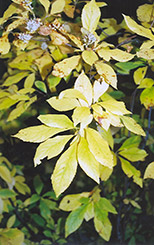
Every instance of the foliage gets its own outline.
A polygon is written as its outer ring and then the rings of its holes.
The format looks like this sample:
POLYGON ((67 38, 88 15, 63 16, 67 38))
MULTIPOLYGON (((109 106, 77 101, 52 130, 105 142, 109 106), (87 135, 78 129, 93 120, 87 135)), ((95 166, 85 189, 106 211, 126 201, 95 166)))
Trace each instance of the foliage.
MULTIPOLYGON (((136 217, 132 215, 133 228, 130 233, 130 222, 126 223, 127 216, 125 211, 133 208, 133 212, 139 215, 142 211, 139 194, 148 186, 148 178, 154 179, 154 165, 150 155, 154 153, 154 140, 150 130, 154 125, 150 118, 154 104, 154 81, 151 75, 154 69, 154 58, 153 11, 154 5, 150 3, 139 6, 137 10, 137 22, 127 15, 123 15, 124 21, 118 25, 114 18, 101 19, 101 11, 107 4, 103 2, 89 1, 57 0, 53 1, 45 0, 13 0, 0 19, 2 30, 0 40, 0 50, 1 58, 6 62, 7 70, 2 76, 0 88, 0 110, 2 139, 1 145, 4 150, 6 146, 5 138, 9 139, 14 146, 21 144, 18 139, 26 142, 37 143, 37 147, 34 156, 34 166, 39 168, 42 162, 55 163, 54 167, 50 166, 47 172, 52 171, 51 178, 53 191, 45 187, 45 179, 49 178, 48 173, 44 177, 36 174, 31 183, 26 185, 22 167, 13 163, 19 160, 8 161, 1 153, 0 162, 0 175, 1 179, 0 200, 1 221, 3 226, 0 230, 0 241, 4 244, 29 244, 33 241, 40 244, 61 244, 66 243, 72 233, 79 229, 84 220, 87 222, 92 220, 96 231, 105 241, 109 241, 114 227, 114 220, 117 214, 117 238, 120 242, 127 241, 131 244, 143 240, 139 235, 142 227, 135 228, 136 217), (119 89, 118 76, 130 75, 134 81, 127 87, 132 86, 132 98, 130 110, 128 105, 129 95, 119 89), (65 222, 65 239, 63 229, 64 219, 61 210, 70 212, 65 222), (118 45, 114 41, 108 42, 107 37, 117 36, 119 31, 121 36, 117 39, 118 45), (87 186, 84 181, 78 181, 79 176, 89 180, 87 186), (75 194, 70 194, 69 190, 73 184, 75 188, 75 194), (123 237, 121 228, 123 223, 126 229, 123 237), (135 114, 136 106, 140 108, 141 113, 135 114), (135 43, 134 38, 141 42, 139 46, 135 43), (152 161, 148 166, 145 159, 152 161), (141 90, 140 97, 135 95, 141 90), (138 185, 142 190, 137 188, 134 183, 138 185), (145 112, 149 113, 147 120, 145 112), (79 191, 82 185, 83 192, 79 191), (69 194, 64 196, 64 191, 69 194), (133 189, 137 191, 133 194, 133 189)), ((145 189, 145 199, 149 205, 147 195, 145 189)), ((128 84, 123 84, 125 91, 128 84)), ((144 235, 151 238, 152 234, 144 235)), ((31 156, 27 159, 31 163, 31 156)), ((23 142, 25 151, 26 146, 23 142)))

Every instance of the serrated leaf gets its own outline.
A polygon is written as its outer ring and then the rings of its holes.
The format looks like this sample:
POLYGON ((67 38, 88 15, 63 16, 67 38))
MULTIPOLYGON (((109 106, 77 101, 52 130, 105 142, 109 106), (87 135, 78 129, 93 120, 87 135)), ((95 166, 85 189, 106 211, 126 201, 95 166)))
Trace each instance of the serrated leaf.
POLYGON ((83 27, 87 30, 92 33, 96 30, 101 14, 100 10, 95 1, 96 0, 91 0, 90 2, 85 5, 82 11, 82 13, 81 18, 83 27))
POLYGON ((128 130, 138 135, 146 136, 144 135, 146 135, 145 133, 139 124, 137 124, 135 120, 133 118, 125 116, 120 116, 120 118, 121 118, 124 125, 128 130))
POLYGON ((55 0, 57 1, 53 2, 50 14, 54 15, 55 14, 62 12, 65 6, 65 0, 55 0))
POLYGON ((82 57, 85 62, 91 66, 98 60, 98 57, 96 53, 92 50, 84 50, 82 53, 82 57))
POLYGON ((144 78, 148 68, 147 66, 139 68, 134 72, 133 79, 134 77, 134 82, 138 85, 141 83, 144 78))
POLYGON ((4 54, 3 55, 8 53, 10 49, 11 46, 9 40, 8 39, 8 35, 6 34, 1 37, 0 38, 0 54, 4 54))
POLYGON ((97 162, 95 158, 92 153, 91 153, 89 149, 87 140, 85 138, 81 137, 78 147, 78 162, 80 166, 87 175, 98 183, 99 183, 99 162, 97 162))
POLYGON ((140 161, 144 161, 146 156, 147 156, 147 154, 145 150, 140 149, 136 147, 131 147, 133 148, 126 148, 120 151, 120 155, 124 156, 124 157, 133 162, 140 161))
POLYGON ((59 111, 68 111, 73 109, 78 106, 80 106, 79 101, 76 99, 65 98, 59 99, 55 97, 52 97, 46 101, 55 109, 59 111))
POLYGON ((10 85, 18 83, 20 81, 30 73, 27 72, 20 72, 12 76, 10 76, 4 81, 3 86, 10 86, 10 85))
POLYGON ((154 16, 153 13, 153 9, 154 5, 152 4, 142 4, 144 5, 140 5, 137 9, 137 16, 139 21, 144 22, 148 22, 153 21, 154 16))
POLYGON ((151 31, 151 30, 142 26, 138 24, 132 19, 128 16, 124 15, 123 14, 126 23, 129 29, 135 33, 141 36, 146 37, 149 39, 154 40, 154 36, 151 31))
POLYGON ((105 82, 109 84, 116 89, 117 89, 117 78, 116 74, 112 68, 112 67, 107 64, 106 64, 101 61, 99 61, 95 63, 96 71, 97 69, 98 74, 104 78, 105 82))
POLYGON ((52 127, 52 128, 45 125, 40 125, 38 126, 33 126, 23 129, 20 130, 14 137, 18 138, 24 141, 33 142, 37 143, 42 142, 46 140, 52 136, 53 136, 58 133, 65 131, 67 130, 63 128, 56 128, 52 127))
POLYGON ((50 127, 62 128, 69 129, 70 129, 74 127, 73 123, 66 115, 50 114, 46 114, 44 115, 40 115, 38 118, 42 123, 50 127))
MULTIPOLYGON (((91 105, 92 102, 93 92, 91 83, 89 79, 85 74, 83 71, 78 77, 75 82, 74 88, 77 90, 79 90, 84 96, 88 102, 88 105, 91 105)), ((85 101, 81 100, 79 100, 82 106, 87 106, 87 103, 85 101)))
POLYGON ((57 162, 55 168, 51 177, 53 188, 55 192, 57 197, 63 192, 67 189, 73 180, 75 176, 77 169, 77 160, 76 156, 77 146, 77 139, 61 156, 57 162))
POLYGON ((60 204, 59 208, 65 211, 71 211, 76 209, 81 206, 80 198, 81 199, 83 197, 87 197, 91 194, 88 192, 82 192, 84 193, 76 194, 68 195, 64 197, 60 203, 60 204))
POLYGON ((129 178, 133 177, 133 181, 141 187, 142 187, 143 183, 143 182, 140 176, 141 176, 141 174, 139 170, 138 170, 126 160, 120 157, 121 165, 124 172, 128 177, 129 178))
POLYGON ((89 148, 92 153, 98 162, 99 162, 103 165, 108 167, 111 168, 113 167, 113 157, 108 145, 108 144, 101 136, 96 130, 89 128, 87 128, 86 131, 86 140, 87 138, 89 148))
POLYGON ((78 64, 80 59, 80 55, 76 55, 74 56, 73 56, 69 58, 67 58, 58 63, 57 62, 54 66, 54 69, 52 73, 52 75, 59 77, 62 77, 60 78, 68 76, 72 71, 72 70, 76 68, 78 64))
POLYGON ((57 136, 53 138, 47 140, 39 145, 36 151, 34 159, 34 165, 36 166, 40 164, 42 159, 44 159, 46 156, 48 160, 60 154, 64 148, 66 144, 73 136, 74 135, 65 135, 63 136, 57 136))
POLYGON ((87 204, 85 204, 81 206, 75 210, 72 211, 69 215, 66 220, 65 229, 65 237, 67 237, 72 233, 78 229, 82 223, 84 219, 84 215, 86 211, 87 207, 87 204))
POLYGON ((144 179, 145 179, 149 178, 154 179, 154 162, 151 162, 147 167, 144 174, 144 179))
POLYGON ((39 0, 39 2, 43 5, 45 9, 47 14, 48 14, 49 9, 50 5, 50 1, 48 0, 39 0))
POLYGON ((109 217, 106 217, 102 220, 100 221, 95 215, 94 220, 94 224, 95 228, 98 233, 104 240, 109 241, 111 235, 112 227, 112 226, 108 218, 109 217))
POLYGON ((114 104, 112 100, 106 100, 108 101, 100 102, 99 105, 100 105, 104 108, 105 108, 107 112, 110 112, 117 115, 131 114, 131 112, 126 109, 124 102, 116 101, 115 99, 114 104))
POLYGON ((108 84, 104 81, 100 82, 96 80, 93 85, 93 89, 94 93, 93 98, 93 102, 97 102, 100 96, 101 96, 108 90, 109 86, 109 84, 108 84))
POLYGON ((16 215, 12 215, 8 220, 6 226, 7 228, 11 228, 14 224, 16 219, 16 215))
POLYGON ((149 108, 154 106, 154 87, 150 87, 152 88, 147 88, 143 90, 140 96, 141 104, 144 104, 145 108, 148 109, 149 109, 149 108))
POLYGON ((80 122, 81 126, 80 124, 81 129, 85 128, 88 124, 90 124, 93 118, 92 114, 91 113, 89 108, 87 107, 78 107, 76 108, 75 108, 73 113, 72 118, 74 122, 74 126, 77 126, 80 122))

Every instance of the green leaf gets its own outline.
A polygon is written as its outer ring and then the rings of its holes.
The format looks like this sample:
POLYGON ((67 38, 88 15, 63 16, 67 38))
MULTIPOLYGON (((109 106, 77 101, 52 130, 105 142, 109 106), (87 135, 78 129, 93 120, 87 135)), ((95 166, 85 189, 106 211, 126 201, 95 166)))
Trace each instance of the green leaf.
POLYGON ((47 77, 47 81, 50 91, 53 87, 54 88, 60 83, 61 79, 60 77, 56 77, 51 74, 47 77))
POLYGON ((146 156, 147 156, 147 154, 145 150, 140 149, 136 147, 132 147, 130 148, 126 148, 120 151, 119 154, 131 161, 133 162, 140 161, 144 161, 146 156))
POLYGON ((145 66, 145 64, 141 61, 135 61, 133 62, 117 62, 115 65, 118 69, 119 67, 118 71, 123 74, 129 74, 130 72, 130 70, 132 70, 141 66, 145 66))
POLYGON ((141 104, 144 104, 145 108, 148 109, 149 109, 149 108, 154 106, 154 87, 150 87, 152 88, 147 88, 143 90, 140 96, 141 104))
POLYGON ((94 156, 90 151, 87 140, 84 138, 82 136, 78 145, 78 161, 80 166, 87 175, 98 183, 99 183, 99 162, 97 161, 96 160, 94 156))
POLYGON ((53 186, 53 188, 55 192, 57 197, 68 188, 72 181, 75 176, 77 169, 77 160, 76 156, 77 146, 78 141, 76 139, 71 146, 63 153, 57 162, 51 178, 53 186))
POLYGON ((11 190, 4 188, 6 189, 1 189, 0 192, 0 197, 3 198, 11 198, 16 196, 16 193, 12 190, 11 190))
POLYGON ((50 114, 46 114, 44 115, 40 115, 38 118, 41 122, 50 127, 60 128, 69 129, 73 128, 74 127, 73 123, 66 115, 50 114))
POLYGON ((35 166, 39 165, 41 162, 40 160, 46 157, 48 158, 46 159, 50 159, 60 154, 64 148, 66 144, 73 136, 74 135, 66 135, 62 136, 57 136, 53 138, 47 140, 39 145, 36 151, 35 157, 34 158, 34 162, 35 166))
POLYGON ((53 136, 58 133, 65 131, 67 130, 63 128, 56 128, 52 127, 52 128, 45 125, 40 125, 38 126, 34 126, 23 129, 22 129, 15 135, 12 137, 16 137, 24 141, 33 142, 37 143, 42 142, 46 140, 52 136, 53 136))
POLYGON ((138 170, 126 160, 122 158, 120 158, 122 168, 124 172, 128 177, 129 178, 133 177, 133 181, 141 187, 142 187, 143 183, 142 179, 140 177, 141 174, 139 170, 138 170))
POLYGON ((144 135, 146 135, 145 133, 139 124, 137 124, 135 120, 133 118, 124 116, 120 116, 120 118, 121 118, 124 125, 128 130, 138 135, 146 136, 144 135))
POLYGON ((47 89, 45 83, 41 81, 35 81, 35 86, 40 90, 45 93, 47 93, 47 89))
POLYGON ((147 167, 144 174, 144 179, 145 179, 149 178, 154 179, 154 162, 151 162, 147 167))
POLYGON ((81 20, 82 18, 82 24, 84 28, 88 30, 88 31, 92 33, 96 30, 101 14, 100 10, 95 1, 96 0, 91 0, 90 2, 85 5, 82 11, 81 20))
POLYGON ((31 216, 32 218, 35 222, 36 224, 44 228, 44 227, 46 223, 44 219, 39 215, 35 213, 31 216))
POLYGON ((36 175, 34 178, 33 182, 35 190, 38 195, 40 195, 44 186, 44 185, 39 175, 36 175))
POLYGON ((95 228, 98 233, 104 240, 109 241, 111 235, 112 227, 112 226, 108 218, 109 217, 106 217, 102 220, 101 221, 96 217, 94 217, 94 224, 95 228))
POLYGON ((60 203, 60 204, 59 208, 65 211, 71 211, 76 209, 81 206, 81 202, 80 201, 81 197, 88 197, 90 193, 88 192, 82 192, 84 193, 76 194, 68 195, 64 197, 60 203))
POLYGON ((119 147, 119 151, 124 149, 128 149, 134 147, 138 147, 141 142, 141 137, 139 136, 132 136, 130 137, 124 141, 124 142, 120 148, 119 147))
POLYGON ((105 198, 100 198, 99 203, 98 201, 99 205, 99 206, 101 209, 114 214, 117 214, 117 211, 116 210, 109 200, 105 198))
POLYGON ((83 221, 85 213, 87 208, 87 204, 85 204, 81 206, 75 210, 72 211, 69 215, 66 220, 65 229, 65 237, 69 237, 68 236, 79 228, 83 221))
POLYGON ((41 198, 39 206, 40 210, 41 216, 47 220, 51 217, 51 211, 46 202, 42 199, 41 198))
POLYGON ((86 131, 86 140, 87 138, 89 148, 92 153, 98 162, 99 162, 103 165, 108 167, 111 168, 113 167, 113 157, 108 145, 108 144, 101 136, 96 130, 89 128, 87 128, 86 131))

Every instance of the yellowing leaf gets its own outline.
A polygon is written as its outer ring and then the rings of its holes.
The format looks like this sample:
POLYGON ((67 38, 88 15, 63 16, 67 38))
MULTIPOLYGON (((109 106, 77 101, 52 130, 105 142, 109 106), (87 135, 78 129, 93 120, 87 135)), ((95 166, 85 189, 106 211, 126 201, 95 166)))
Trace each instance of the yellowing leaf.
POLYGON ((111 175, 113 171, 113 169, 107 167, 102 165, 101 163, 99 168, 100 168, 99 172, 100 170, 100 177, 102 181, 106 181, 111 175))
POLYGON ((138 24, 132 19, 128 16, 123 15, 126 23, 129 29, 135 33, 141 36, 146 37, 149 39, 154 40, 154 36, 151 31, 151 30, 142 26, 138 24))
POLYGON ((146 151, 138 148, 137 147, 133 147, 131 148, 126 148, 121 151, 120 150, 120 155, 124 156, 124 157, 133 162, 138 161, 144 161, 144 160, 147 155, 146 151))
POLYGON ((12 182, 12 179, 11 174, 7 167, 2 165, 0 165, 0 176, 5 182, 10 183, 12 182))
POLYGON ((0 54, 6 54, 9 52, 11 45, 10 47, 10 43, 8 39, 8 35, 6 34, 5 34, 1 37, 0 38, 0 54))
POLYGON ((14 245, 14 244, 18 245, 16 244, 21 245, 24 241, 24 233, 16 228, 10 228, 12 229, 5 228, 7 229, 2 229, 1 233, 0 234, 0 244, 6 245, 10 244, 8 245, 14 245))
POLYGON ((50 114, 46 114, 44 115, 40 115, 38 118, 41 122, 48 126, 53 127, 62 128, 69 129, 74 127, 73 124, 73 123, 66 115, 50 114))
POLYGON ((82 18, 82 23, 83 27, 91 33, 92 33, 96 30, 101 14, 100 10, 95 1, 96 0, 91 0, 90 2, 85 5, 82 11, 81 20, 82 18))
MULTIPOLYGON (((84 73, 83 71, 78 77, 75 82, 74 88, 77 90, 79 90, 84 96, 88 102, 89 107, 90 106, 92 102, 93 93, 92 88, 92 87, 91 83, 89 79, 84 73)), ((84 101, 80 99, 81 100, 79 100, 82 106, 87 106, 87 103, 84 101)))
POLYGON ((152 4, 144 4, 140 6, 139 6, 137 10, 137 16, 139 20, 139 21, 144 22, 148 22, 153 21, 154 16, 153 11, 154 5, 152 4))
POLYGON ((23 129, 22 129, 15 135, 14 136, 24 141, 33 142, 37 143, 42 142, 54 135, 60 132, 66 131, 66 129, 62 128, 57 128, 51 127, 53 128, 44 125, 40 125, 38 126, 33 126, 23 129))
POLYGON ((147 48, 145 49, 141 49, 141 50, 137 52, 137 56, 140 58, 143 58, 147 60, 153 60, 154 58, 154 49, 151 49, 147 48))
POLYGON ((0 110, 6 109, 17 103, 18 102, 17 98, 16 100, 14 100, 8 97, 4 98, 3 100, 3 97, 0 101, 0 110))
POLYGON ((141 88, 151 88, 154 84, 154 80, 150 78, 144 78, 141 82, 139 86, 138 85, 138 89, 141 88))
POLYGON ((130 60, 134 58, 135 55, 129 53, 125 51, 123 51, 119 49, 112 49, 112 50, 107 47, 103 48, 97 50, 99 51, 97 51, 100 57, 102 57, 104 60, 109 61, 112 57, 115 61, 116 60, 120 62, 125 62, 130 60))
POLYGON ((91 66, 98 60, 98 56, 96 54, 93 50, 84 50, 82 53, 82 57, 85 62, 91 66))
POLYGON ((138 86, 144 78, 147 71, 147 67, 148 69, 147 65, 146 67, 142 67, 137 69, 134 73, 133 79, 134 77, 134 81, 138 86))
POLYGON ((87 175, 98 183, 99 183, 99 162, 97 162, 94 156, 89 149, 87 141, 85 138, 81 137, 78 147, 78 161, 80 166, 87 175))
POLYGON ((92 153, 98 162, 99 162, 103 165, 108 167, 111 168, 113 167, 113 157, 108 145, 108 144, 101 136, 96 130, 89 128, 87 128, 86 131, 86 140, 87 138, 89 148, 92 153))
POLYGON ((50 1, 48 0, 39 0, 40 2, 44 7, 46 11, 46 13, 48 13, 50 5, 50 1))
POLYGON ((57 1, 53 2, 50 14, 54 15, 55 14, 62 12, 65 6, 65 0, 55 0, 57 1))
POLYGON ((3 86, 10 86, 10 85, 18 83, 20 81, 30 73, 27 72, 20 72, 12 76, 10 76, 4 81, 3 86))
POLYGON ((57 136, 53 138, 47 140, 39 145, 36 151, 36 153, 34 159, 34 165, 36 166, 40 164, 42 159, 46 157, 48 158, 46 159, 50 159, 60 154, 64 148, 66 144, 73 136, 74 135, 65 135, 63 136, 57 136))
POLYGON ((152 88, 147 88, 143 90, 140 96, 141 104, 145 104, 143 105, 147 108, 145 109, 149 109, 149 108, 154 106, 154 87, 150 87, 152 88))
POLYGON ((13 14, 17 14, 18 12, 18 14, 22 11, 19 7, 18 9, 17 6, 13 3, 11 4, 10 4, 4 13, 2 18, 0 18, 0 25, 4 23, 4 22, 8 20, 8 18, 10 18, 13 14))
POLYGON ((100 96, 104 94, 107 90, 109 87, 109 85, 104 81, 100 82, 96 80, 93 85, 93 89, 94 93, 93 98, 94 101, 92 102, 97 102, 100 96))
POLYGON ((52 73, 54 76, 61 77, 65 77, 69 75, 72 71, 72 70, 76 68, 78 64, 80 59, 80 55, 76 55, 74 56, 73 56, 69 58, 67 58, 60 62, 55 64, 54 67, 54 69, 52 73))
POLYGON ((124 102, 114 101, 114 102, 111 100, 106 100, 108 101, 100 102, 99 105, 100 105, 108 111, 106 112, 110 112, 117 115, 130 114, 132 113, 126 109, 124 102))
POLYGON ((68 39, 60 33, 56 32, 58 31, 52 30, 50 35, 52 42, 53 45, 67 45, 65 44, 69 43, 68 39))
POLYGON ((68 195, 64 197, 60 203, 60 204, 59 208, 65 211, 71 211, 76 209, 80 206, 81 206, 80 198, 81 199, 83 197, 87 197, 91 194, 88 192, 82 192, 84 193, 76 194, 68 195))
POLYGON ((59 99, 66 98, 81 99, 88 103, 85 97, 79 90, 75 89, 66 89, 68 90, 64 90, 60 93, 59 98, 59 99))
POLYGON ((74 124, 75 126, 79 124, 80 123, 81 123, 81 127, 82 129, 86 127, 89 123, 90 124, 93 118, 92 114, 90 113, 90 109, 87 107, 79 107, 75 108, 73 113, 72 118, 74 122, 74 124))
POLYGON ((80 39, 77 37, 73 35, 68 33, 67 36, 67 38, 68 36, 70 40, 71 38, 71 40, 79 49, 83 51, 84 49, 83 45, 80 39))
POLYGON ((46 101, 55 109, 59 111, 66 111, 71 110, 78 106, 80 106, 80 105, 77 99, 73 99, 67 98, 57 99, 56 97, 52 97, 46 101))
POLYGON ((117 78, 116 74, 112 68, 112 67, 107 64, 106 64, 101 61, 99 61, 95 63, 96 71, 97 69, 98 74, 104 78, 105 82, 106 82, 115 88, 117 88, 117 78))
POLYGON ((14 224, 16 220, 16 215, 12 215, 8 220, 7 223, 6 227, 7 225, 7 228, 11 228, 14 224))
POLYGON ((112 227, 112 226, 108 218, 109 217, 106 217, 102 220, 100 221, 95 215, 94 220, 94 224, 95 228, 98 233, 104 240, 109 241, 111 235, 112 227))
POLYGON ((9 25, 8 26, 6 30, 7 34, 8 33, 15 29, 19 26, 24 24, 25 22, 25 18, 23 17, 21 18, 20 16, 20 18, 14 21, 9 25))
POLYGON ((68 188, 75 176, 77 169, 77 161, 76 157, 77 145, 77 139, 61 156, 57 162, 51 178, 52 182, 53 188, 56 194, 56 196, 58 196, 68 188))
POLYGON ((44 55, 39 58, 35 60, 36 65, 37 65, 41 75, 42 79, 44 80, 46 77, 51 71, 52 65, 53 67, 53 62, 51 57, 47 51, 44 55))
POLYGON ((138 170, 126 160, 122 158, 120 158, 122 168, 124 172, 128 177, 129 178, 133 177, 133 181, 141 187, 142 187, 143 183, 142 179, 140 177, 141 174, 139 170, 138 170))
POLYGON ((144 174, 144 179, 145 179, 149 178, 154 179, 154 162, 151 162, 147 167, 144 174))
POLYGON ((120 118, 121 118, 124 125, 128 130, 138 135, 146 136, 145 135, 145 133, 139 124, 137 124, 135 120, 132 118, 125 116, 120 116, 120 118))
POLYGON ((36 74, 32 73, 30 75, 29 74, 25 80, 24 85, 25 88, 31 88, 32 87, 35 80, 35 75, 36 74))

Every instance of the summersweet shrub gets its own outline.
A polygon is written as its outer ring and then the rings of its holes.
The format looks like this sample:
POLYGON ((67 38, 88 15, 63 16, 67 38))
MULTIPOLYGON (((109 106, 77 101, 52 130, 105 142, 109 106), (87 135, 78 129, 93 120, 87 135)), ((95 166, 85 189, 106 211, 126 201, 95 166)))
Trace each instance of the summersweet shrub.
MULTIPOLYGON (((148 69, 154 70, 154 54, 153 15, 153 4, 148 4, 139 7, 137 11, 138 18, 142 25, 138 24, 128 16, 124 16, 124 21, 118 25, 114 19, 101 19, 101 8, 107 4, 93 0, 87 2, 66 0, 57 0, 53 1, 45 0, 13 0, 0 21, 3 30, 0 39, 0 48, 1 58, 7 59, 7 71, 2 77, 0 92, 0 102, 1 118, 10 122, 16 119, 20 120, 20 116, 31 108, 33 103, 38 104, 39 93, 48 95, 48 104, 55 110, 56 114, 43 113, 37 118, 42 124, 21 129, 14 137, 28 142, 39 143, 34 158, 34 166, 40 165, 44 158, 50 159, 56 157, 57 161, 51 177, 52 186, 56 196, 54 200, 67 190, 75 177, 78 166, 98 185, 90 192, 86 192, 64 196, 58 207, 62 210, 71 212, 66 219, 65 228, 65 238, 77 230, 84 220, 88 221, 93 219, 95 229, 104 240, 109 241, 111 235, 112 227, 109 217, 109 213, 117 214, 116 210, 109 199, 101 196, 100 182, 108 180, 110 176, 114 175, 114 169, 118 164, 128 178, 132 177, 134 182, 143 188, 143 181, 142 174, 136 163, 144 160, 148 154, 141 145, 143 138, 147 141, 149 136, 149 131, 144 132, 140 118, 137 123, 133 114, 133 108, 128 110, 124 102, 116 98, 116 90, 118 93, 118 85, 117 73, 124 74, 129 74, 130 70, 138 68, 134 73, 134 81, 137 86, 135 90, 144 89, 140 96, 140 101, 150 113, 154 104, 154 80, 146 75, 148 69), (121 28, 125 29, 124 35, 120 37, 118 45, 106 42, 106 36, 115 35, 121 28), (134 34, 146 38, 140 47, 135 46, 132 40, 134 34), (62 89, 58 94, 56 89, 64 80, 67 85, 74 83, 72 88, 62 89), (144 19, 144 13, 146 7, 149 15, 144 19)), ((52 200, 43 201, 45 197, 40 198, 41 191, 37 192, 36 201, 45 202, 49 210, 49 216, 41 213, 42 217, 47 220, 51 214, 50 209, 56 209, 52 200)), ((154 163, 152 162, 145 171, 144 178, 154 178, 154 163)), ((123 196, 125 204, 131 203, 134 207, 141 208, 135 200, 128 200, 123 196)), ((45 225, 44 220, 39 216, 39 220, 45 225)), ((40 213, 44 206, 40 204, 40 213)), ((29 205, 30 198, 25 203, 29 205)), ((45 232, 49 235, 50 229, 45 232)), ((38 216, 34 215, 36 221, 38 216)))

